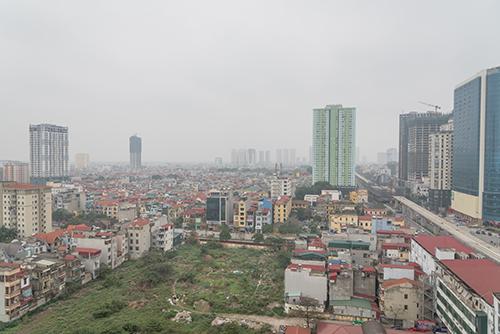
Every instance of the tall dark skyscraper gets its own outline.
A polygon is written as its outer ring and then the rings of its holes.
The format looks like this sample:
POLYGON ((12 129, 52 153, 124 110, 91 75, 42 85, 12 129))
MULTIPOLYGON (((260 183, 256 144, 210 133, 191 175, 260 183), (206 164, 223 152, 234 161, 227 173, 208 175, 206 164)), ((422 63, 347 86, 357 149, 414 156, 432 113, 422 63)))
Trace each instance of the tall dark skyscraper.
POLYGON ((476 221, 500 221, 500 135, 500 74, 500 67, 485 70, 457 86, 454 92, 454 131, 453 154, 452 203, 452 209, 476 221))
POLYGON ((130 167, 133 169, 137 169, 141 168, 142 164, 141 162, 142 146, 142 139, 136 135, 130 137, 129 141, 130 153, 130 167))
POLYGON ((429 168, 429 135, 438 132, 441 126, 447 123, 451 115, 438 112, 432 112, 422 113, 412 112, 400 115, 399 134, 399 177, 400 181, 419 181, 428 176, 429 168))

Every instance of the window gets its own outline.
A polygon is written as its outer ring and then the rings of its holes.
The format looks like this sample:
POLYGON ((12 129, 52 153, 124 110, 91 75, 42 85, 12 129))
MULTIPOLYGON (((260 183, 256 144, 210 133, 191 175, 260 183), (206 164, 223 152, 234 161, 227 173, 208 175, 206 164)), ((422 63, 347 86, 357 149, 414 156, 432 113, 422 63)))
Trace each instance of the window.
POLYGON ((404 294, 404 299, 408 299, 408 294, 404 294))
POLYGON ((408 305, 404 305, 404 310, 408 310, 408 305))

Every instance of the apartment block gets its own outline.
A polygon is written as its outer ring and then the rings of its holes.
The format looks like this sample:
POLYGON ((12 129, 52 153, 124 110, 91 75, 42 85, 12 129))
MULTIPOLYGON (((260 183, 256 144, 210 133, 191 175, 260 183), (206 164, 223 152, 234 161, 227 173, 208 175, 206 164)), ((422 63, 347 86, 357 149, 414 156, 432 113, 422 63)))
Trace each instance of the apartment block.
POLYGON ((68 128, 60 126, 48 124, 41 124, 37 125, 30 125, 29 129, 30 135, 30 166, 32 178, 44 180, 65 178, 69 176, 69 158, 68 149, 69 145, 68 136, 68 128))
POLYGON ((51 191, 50 187, 27 184, 4 182, 0 182, 0 225, 10 228, 15 228, 18 232, 18 237, 23 238, 28 237, 41 232, 45 233, 52 231, 52 208, 51 191))
POLYGON ((18 162, 6 162, 3 167, 3 181, 8 181, 27 184, 30 183, 30 172, 28 163, 18 162))

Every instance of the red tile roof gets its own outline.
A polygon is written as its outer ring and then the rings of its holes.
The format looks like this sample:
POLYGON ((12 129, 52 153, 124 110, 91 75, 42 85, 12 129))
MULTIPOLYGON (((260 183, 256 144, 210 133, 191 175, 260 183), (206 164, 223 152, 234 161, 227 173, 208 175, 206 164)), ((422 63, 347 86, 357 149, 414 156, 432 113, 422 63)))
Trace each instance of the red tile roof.
POLYGON ((36 190, 51 189, 50 187, 42 185, 37 185, 21 183, 11 182, 13 183, 8 183, 4 184, 4 188, 6 189, 15 190, 36 190))
POLYGON ((12 268, 14 269, 19 267, 21 266, 17 263, 4 262, 0 262, 0 268, 12 268))
POLYGON ((403 278, 399 279, 395 279, 385 280, 382 285, 382 286, 384 289, 389 288, 394 286, 398 286, 404 284, 410 284, 414 286, 416 286, 419 284, 415 281, 407 278, 403 278))
POLYGON ((53 244, 55 241, 57 239, 64 235, 66 232, 66 230, 62 229, 58 229, 51 232, 45 233, 39 233, 35 234, 35 238, 46 242, 50 244, 53 244))
POLYGON ((75 251, 80 254, 84 254, 97 255, 101 253, 101 251, 100 249, 92 248, 79 247, 75 248, 75 251))
MULTIPOLYGON (((343 323, 342 324, 338 323, 332 323, 320 321, 317 325, 317 334, 363 334, 362 327, 358 325, 354 325, 343 323)), ((409 334, 415 332, 407 331, 403 331, 386 328, 386 334, 409 334)))
POLYGON ((112 206, 116 206, 120 203, 118 201, 112 200, 101 200, 96 202, 96 206, 107 207, 112 206))
POLYGON ((446 267, 468 286, 491 305, 493 305, 493 293, 500 291, 500 265, 498 265, 492 261, 487 259, 472 259, 470 260, 442 260, 441 263, 446 267))
POLYGON ((309 334, 311 333, 311 329, 309 328, 304 328, 296 326, 287 326, 285 332, 285 334, 309 334))
POLYGON ((139 227, 149 225, 150 223, 150 221, 148 219, 144 218, 138 218, 134 220, 134 222, 130 225, 134 227, 139 227))
POLYGON ((68 225, 67 228, 68 231, 91 231, 91 228, 88 226, 84 224, 80 224, 76 225, 68 225))
POLYGON ((468 254, 473 253, 473 250, 460 242, 456 239, 450 236, 433 236, 427 235, 423 236, 422 235, 412 238, 429 253, 435 256, 436 250, 437 248, 446 249, 455 249, 456 252, 462 252, 468 254))

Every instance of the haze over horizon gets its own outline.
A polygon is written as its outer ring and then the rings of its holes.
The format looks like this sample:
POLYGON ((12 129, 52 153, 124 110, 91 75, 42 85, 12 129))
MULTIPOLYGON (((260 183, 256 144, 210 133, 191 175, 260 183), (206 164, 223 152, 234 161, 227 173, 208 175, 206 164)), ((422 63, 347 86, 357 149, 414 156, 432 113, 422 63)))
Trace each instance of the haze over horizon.
POLYGON ((143 161, 189 162, 212 161, 217 155, 228 161, 231 148, 255 148, 259 150, 296 147, 298 157, 307 156, 311 143, 312 109, 330 104, 340 104, 357 107, 357 143, 362 155, 374 161, 376 153, 398 145, 398 115, 403 112, 430 110, 418 100, 440 105, 443 112, 451 112, 454 86, 485 68, 500 65, 500 46, 498 42, 500 2, 492 0, 471 2, 441 1, 348 1, 256 1, 241 3, 230 1, 150 1, 146 7, 135 1, 21 1, 7 0, 0 3, 0 129, 7 141, 0 142, 0 160, 7 159, 28 161, 29 157, 28 124, 51 123, 69 127, 71 162, 77 152, 89 153, 92 161, 128 161, 128 137, 136 133, 143 138, 143 161))

